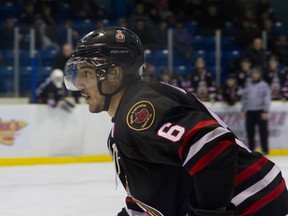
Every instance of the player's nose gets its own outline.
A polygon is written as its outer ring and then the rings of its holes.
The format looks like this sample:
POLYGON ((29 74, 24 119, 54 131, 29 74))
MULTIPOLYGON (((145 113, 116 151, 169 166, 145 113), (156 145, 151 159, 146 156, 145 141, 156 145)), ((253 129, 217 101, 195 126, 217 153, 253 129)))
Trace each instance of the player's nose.
POLYGON ((76 80, 75 85, 76 89, 81 91, 82 90, 85 88, 85 82, 84 84, 83 79, 80 79, 82 78, 78 76, 76 80))

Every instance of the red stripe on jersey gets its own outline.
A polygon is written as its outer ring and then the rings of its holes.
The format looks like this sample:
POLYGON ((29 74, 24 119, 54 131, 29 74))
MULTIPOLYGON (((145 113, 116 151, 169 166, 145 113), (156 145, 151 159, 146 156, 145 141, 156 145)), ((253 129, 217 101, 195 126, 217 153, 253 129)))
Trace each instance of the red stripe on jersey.
POLYGON ((233 144, 236 143, 230 140, 225 140, 227 141, 222 141, 220 142, 206 154, 195 164, 192 169, 190 169, 189 173, 190 175, 194 175, 194 174, 202 169, 206 166, 215 158, 228 147, 233 144))
POLYGON ((273 201, 279 196, 280 196, 283 191, 284 191, 286 187, 284 179, 283 179, 281 183, 272 191, 268 194, 259 200, 257 201, 249 207, 248 208, 244 210, 239 213, 239 216, 249 215, 254 213, 260 209, 264 206, 273 201))
POLYGON ((236 176, 235 182, 235 186, 237 186, 241 183, 248 179, 248 178, 252 176, 261 170, 261 169, 268 161, 268 159, 264 157, 262 157, 256 162, 241 172, 236 176))
POLYGON ((204 127, 215 124, 217 124, 219 123, 215 120, 210 120, 206 121, 202 121, 200 122, 189 131, 186 135, 184 140, 182 144, 179 148, 178 153, 181 159, 183 158, 183 154, 184 148, 187 144, 193 135, 198 132, 198 131, 204 127))
POLYGON ((136 203, 131 197, 127 196, 125 201, 129 203, 131 203, 136 204, 136 203))

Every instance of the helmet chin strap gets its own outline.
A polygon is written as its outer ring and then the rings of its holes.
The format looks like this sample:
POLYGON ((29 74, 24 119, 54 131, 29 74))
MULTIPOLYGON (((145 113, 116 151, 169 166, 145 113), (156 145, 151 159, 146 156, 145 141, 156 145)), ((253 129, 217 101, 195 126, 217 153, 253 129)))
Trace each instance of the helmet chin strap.
POLYGON ((109 108, 111 101, 112 96, 113 96, 119 92, 124 88, 125 84, 126 83, 121 84, 121 86, 112 93, 109 94, 103 93, 102 88, 102 81, 100 82, 98 82, 98 88, 99 86, 98 90, 101 95, 105 97, 104 106, 103 111, 108 111, 109 109, 109 108))
POLYGON ((123 82, 122 83, 114 92, 107 94, 108 93, 103 93, 102 88, 102 82, 106 80, 107 80, 107 75, 104 79, 100 80, 98 80, 98 90, 100 94, 101 95, 105 97, 104 106, 103 111, 108 111, 111 101, 112 96, 113 96, 118 93, 126 86, 133 81, 136 82, 142 79, 141 78, 141 77, 135 76, 137 77, 131 76, 127 76, 123 78, 123 82))
POLYGON ((111 98, 111 96, 105 96, 104 106, 103 111, 108 111, 110 106, 111 98))

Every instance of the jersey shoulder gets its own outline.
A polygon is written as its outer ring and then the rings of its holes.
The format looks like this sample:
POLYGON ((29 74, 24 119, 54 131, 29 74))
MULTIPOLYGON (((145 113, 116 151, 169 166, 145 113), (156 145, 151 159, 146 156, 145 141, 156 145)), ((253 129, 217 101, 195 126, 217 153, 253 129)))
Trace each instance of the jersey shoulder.
POLYGON ((163 119, 164 114, 172 107, 177 105, 177 103, 161 93, 161 85, 157 85, 157 84, 152 87, 149 83, 142 82, 134 85, 129 88, 121 102, 118 108, 115 120, 115 123, 117 123, 118 127, 125 128, 134 131, 146 131, 155 127, 161 119, 163 119))
POLYGON ((185 112, 185 109, 189 109, 191 112, 191 109, 200 110, 201 105, 195 96, 187 94, 184 90, 165 84, 157 82, 140 82, 130 87, 123 98, 119 106, 115 120, 117 123, 118 127, 124 128, 128 129, 132 131, 147 131, 151 130, 155 131, 162 124, 169 119, 173 118, 177 118, 181 112, 185 112))

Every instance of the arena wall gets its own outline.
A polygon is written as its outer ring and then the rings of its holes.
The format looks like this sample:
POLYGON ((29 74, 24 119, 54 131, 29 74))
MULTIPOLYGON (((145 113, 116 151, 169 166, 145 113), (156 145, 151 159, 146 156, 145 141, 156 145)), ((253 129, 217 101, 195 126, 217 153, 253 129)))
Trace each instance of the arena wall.
MULTIPOLYGON (((39 164, 82 162, 111 161, 107 147, 107 138, 112 126, 111 118, 106 113, 96 114, 91 114, 88 110, 87 105, 77 105, 71 113, 59 108, 54 108, 44 105, 1 105, 0 110, 0 165, 16 165, 39 164)), ((269 127, 270 137, 269 139, 272 155, 288 155, 288 103, 282 102, 273 102, 271 107, 269 127)), ((228 125, 237 135, 241 139, 245 141, 244 119, 240 114, 240 103, 232 107, 225 104, 216 102, 218 103, 207 103, 206 105, 216 112, 228 125)), ((255 139, 259 143, 258 135, 255 139)))

